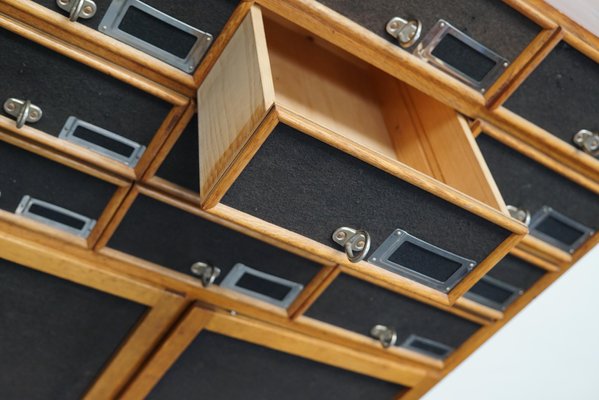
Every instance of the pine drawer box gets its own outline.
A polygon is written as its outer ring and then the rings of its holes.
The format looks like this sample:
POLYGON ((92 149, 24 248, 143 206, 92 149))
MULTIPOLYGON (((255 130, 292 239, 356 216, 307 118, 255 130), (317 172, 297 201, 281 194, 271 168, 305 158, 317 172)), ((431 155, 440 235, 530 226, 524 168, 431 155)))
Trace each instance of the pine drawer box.
POLYGON ((483 133, 476 139, 503 196, 515 216, 528 223, 531 236, 546 243, 555 249, 567 253, 573 253, 587 241, 599 227, 599 198, 598 194, 574 182, 562 175, 528 157, 500 141, 503 136, 496 133, 494 128, 489 127, 487 134, 483 133))
POLYGON ((174 206, 169 205, 147 195, 139 194, 108 243, 109 248, 188 275, 200 278, 205 286, 215 284, 287 310, 320 269, 321 265, 258 240, 234 230, 218 224, 214 219, 206 219, 206 214, 196 215, 174 206), (196 263, 201 263, 211 269, 212 275, 201 276, 196 263), (218 268, 219 272, 214 274, 213 267, 218 268))
POLYGON ((17 214, 29 219, 83 238, 88 237, 117 190, 115 185, 19 148, 0 140, 0 209, 17 214))
POLYGON ((0 51, 3 55, 0 61, 2 72, 2 84, 0 88, 0 99, 3 104, 2 115, 2 124, 18 131, 31 128, 86 148, 133 168, 171 110, 172 105, 149 94, 75 61, 0 27, 0 51), (30 118, 22 117, 26 101, 32 102, 27 112, 30 118))
POLYGON ((506 108, 520 115, 565 142, 595 157, 599 156, 599 119, 596 114, 599 107, 599 63, 564 42, 560 42, 547 57, 508 100, 505 104, 506 108), (558 99, 568 99, 568 107, 564 109, 564 103, 558 99))
POLYGON ((335 344, 307 337, 242 317, 233 317, 219 311, 209 311, 195 306, 181 321, 153 358, 146 365, 137 378, 124 393, 123 399, 149 398, 154 399, 193 398, 200 394, 204 398, 220 400, 260 399, 264 400, 287 399, 394 399, 408 385, 413 385, 422 379, 423 375, 421 371, 347 350, 335 344))
POLYGON ((534 39, 542 29, 502 1, 490 0, 447 1, 441 0, 409 0, 405 1, 379 0, 366 2, 358 0, 318 0, 319 2, 385 39, 414 53, 446 72, 481 91, 485 91, 509 64, 513 62, 534 39))
MULTIPOLYGON (((33 0, 37 3, 88 27, 95 29, 148 54, 187 73, 192 73, 196 68, 215 38, 220 34, 239 0, 179 0, 175 1, 159 0, 33 0)), ((65 24, 70 22, 65 19, 65 24)))
POLYGON ((222 200, 222 204, 308 238, 326 254, 331 255, 331 249, 346 249, 347 257, 335 250, 334 262, 381 271, 412 290, 417 287, 442 302, 451 303, 507 252, 525 231, 524 227, 500 211, 500 201, 467 125, 454 111, 387 75, 357 60, 274 15, 263 18, 259 8, 253 7, 198 91, 200 162, 200 196, 203 207, 209 209, 222 200), (371 240, 372 253, 367 260, 368 236, 371 240), (428 261, 417 266, 424 256, 428 261))

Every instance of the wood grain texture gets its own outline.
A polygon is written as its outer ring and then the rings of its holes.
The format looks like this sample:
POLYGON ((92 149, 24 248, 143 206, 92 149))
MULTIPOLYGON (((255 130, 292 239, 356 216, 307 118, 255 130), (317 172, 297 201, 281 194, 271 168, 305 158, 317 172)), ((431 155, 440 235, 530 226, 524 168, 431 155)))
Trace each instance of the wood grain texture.
POLYGON ((288 314, 291 319, 295 319, 302 315, 318 298, 335 279, 341 271, 337 265, 332 266, 324 266, 313 279, 310 283, 298 296, 295 300, 288 308, 288 314))
POLYGON ((271 108, 274 101, 274 93, 260 9, 254 6, 247 15, 200 86, 197 93, 199 124, 200 162, 200 194, 204 201, 222 174, 232 162, 271 108))

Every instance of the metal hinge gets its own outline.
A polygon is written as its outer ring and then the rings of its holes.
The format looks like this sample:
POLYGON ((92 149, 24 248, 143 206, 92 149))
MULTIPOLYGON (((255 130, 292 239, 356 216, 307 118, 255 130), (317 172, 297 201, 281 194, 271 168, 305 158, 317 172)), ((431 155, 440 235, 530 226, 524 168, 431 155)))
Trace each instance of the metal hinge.
POLYGON ((406 20, 399 17, 394 17, 386 24, 386 31, 392 36, 398 39, 399 45, 403 48, 408 48, 414 45, 420 37, 422 29, 422 24, 418 19, 406 20))
POLYGON ((8 114, 16 118, 16 124, 17 128, 21 128, 27 123, 34 123, 40 120, 42 116, 42 110, 37 106, 33 104, 28 100, 22 100, 14 98, 10 98, 4 102, 4 111, 8 114))
POLYGON ((379 340, 383 348, 388 348, 394 346, 397 340, 397 333, 395 329, 382 325, 376 325, 370 330, 371 335, 379 340))
POLYGON ((195 262, 190 268, 192 274, 196 276, 200 277, 203 286, 208 287, 212 285, 221 272, 220 268, 203 262, 195 262))
POLYGON ((528 210, 511 205, 507 205, 507 209, 510 214, 511 217, 523 223, 528 226, 530 224, 531 216, 530 212, 528 210))
POLYGON ((572 141, 576 145, 582 150, 587 153, 595 157, 599 156, 599 132, 592 132, 588 130, 583 129, 578 132, 573 136, 572 141))
POLYGON ((333 234, 332 238, 336 243, 344 247, 347 256, 350 261, 355 263, 364 259, 370 249, 371 240, 370 239, 370 235, 364 230, 358 230, 347 227, 338 228, 333 234))
POLYGON ((97 7, 94 1, 90 0, 57 0, 56 2, 58 7, 64 10, 69 12, 69 21, 76 22, 79 18, 88 19, 92 18, 96 13, 97 7))

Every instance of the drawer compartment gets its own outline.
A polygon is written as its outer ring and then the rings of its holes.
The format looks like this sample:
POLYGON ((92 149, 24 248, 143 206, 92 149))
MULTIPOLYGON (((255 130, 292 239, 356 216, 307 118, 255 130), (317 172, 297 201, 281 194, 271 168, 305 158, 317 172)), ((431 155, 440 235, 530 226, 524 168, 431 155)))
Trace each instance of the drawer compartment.
POLYGON ((530 234, 564 251, 573 252, 589 238, 591 231, 596 231, 599 227, 599 196, 574 182, 518 152, 487 134, 481 134, 477 139, 480 148, 507 204, 526 211, 531 215, 530 234), (549 208, 554 211, 548 213, 549 208))
POLYGON ((89 288, 0 259, 0 313, 2 320, 0 355, 0 397, 4 399, 81 399, 148 309, 143 305, 89 288))
POLYGON ((505 103, 505 107, 529 120, 565 142, 574 145, 573 137, 580 131, 584 130, 599 133, 599 122, 596 114, 599 107, 599 64, 564 42, 560 42, 553 50, 505 103), (558 99, 568 99, 568 108, 564 110, 563 103, 558 99))
POLYGON ((518 297, 525 291, 531 287, 544 275, 545 271, 523 260, 509 254, 503 259, 480 281, 468 292, 463 296, 469 299, 497 310, 503 311, 518 297))
POLYGON ((25 216, 80 236, 86 237, 92 227, 85 224, 99 219, 117 189, 114 185, 1 141, 0 142, 0 209, 12 212, 18 212, 25 216))
MULTIPOLYGON (((443 358, 452 350, 457 348, 472 335, 476 332, 480 325, 433 307, 408 298, 375 285, 345 274, 340 274, 307 311, 305 316, 319 320, 369 337, 373 326, 381 325, 394 329, 397 336, 396 345, 419 351, 415 346, 410 348, 409 344, 416 338, 423 342, 432 341, 437 349, 448 349, 436 357, 443 358)), ((421 349, 420 352, 435 357, 434 353, 421 349)))
MULTIPOLYGON (((406 22, 417 21, 421 22, 421 34, 410 41, 405 40, 401 47, 413 49, 417 44, 424 48, 426 44, 440 40, 435 49, 429 53, 461 73, 457 75, 449 68, 444 70, 455 76, 461 75, 468 77, 463 80, 479 89, 488 87, 497 76, 493 76, 492 69, 497 65, 500 73, 505 67, 495 61, 490 53, 480 51, 485 48, 509 63, 513 62, 542 29, 540 27, 503 2, 491 0, 470 0, 455 2, 436 0, 419 1, 415 0, 402 1, 380 0, 373 2, 365 2, 358 0, 318 0, 323 4, 394 44, 399 45, 398 39, 388 32, 387 26, 392 18, 399 17, 406 22), (441 38, 442 31, 451 26, 466 34, 468 39, 461 39, 462 35, 450 34, 441 38), (473 40, 475 44, 465 44, 462 40, 473 40), (441 26, 439 20, 444 20, 445 24, 441 26), (478 88, 475 82, 483 83, 478 88), (437 40, 432 38, 437 33, 437 40)), ((439 63, 437 67, 445 68, 439 63)))
MULTIPOLYGON (((342 227, 367 230, 373 252, 399 229, 435 247, 446 256, 440 266, 444 272, 418 279, 421 274, 398 273, 434 289, 433 296, 444 302, 449 292, 459 285, 465 275, 486 261, 503 243, 526 231, 500 212, 502 199, 498 198, 467 124, 456 112, 404 83, 338 49, 287 21, 253 7, 213 69, 199 88, 200 198, 204 208, 214 207, 218 202, 338 250, 344 248, 333 241, 333 232, 342 227), (237 69, 240 65, 251 65, 252 79, 237 69), (464 260, 453 268, 446 260, 452 257, 464 260), (238 99, 249 98, 242 105, 238 99), (461 160, 457 169, 456 158, 461 160)), ((349 260, 360 261, 366 252, 349 260)), ((477 273, 489 266, 484 263, 477 273)), ((373 258, 370 264, 380 266, 373 258)), ((455 293, 462 293, 463 285, 455 293)))
MULTIPOLYGON (((0 29, 0 51, 3 55, 0 61, 3 83, 0 89, 0 98, 2 103, 9 99, 29 100, 44 113, 39 121, 27 125, 51 135, 63 138, 129 165, 133 166, 143 150, 141 147, 148 145, 171 109, 171 105, 153 96, 17 35, 5 29, 0 29)), ((3 115, 11 119, 16 117, 8 113, 5 107, 2 111, 3 115)))
MULTIPOLYGON (((213 41, 221 32, 239 0, 180 0, 176 1, 160 0, 93 0, 97 9, 91 18, 80 17, 77 21, 89 27, 100 31, 188 73, 193 72, 213 41)), ((70 15, 70 9, 76 0, 63 0, 66 5, 60 6, 55 0, 34 0, 35 2, 64 15, 70 15)))
POLYGON ((201 262, 218 267, 222 271, 214 282, 219 285, 226 281, 226 286, 264 301, 286 308, 289 304, 289 296, 299 293, 298 288, 307 285, 320 269, 320 265, 180 209, 166 204, 145 195, 139 195, 110 240, 108 246, 114 249, 192 276, 191 266, 195 263, 201 262), (259 276, 252 272, 257 270, 259 276))

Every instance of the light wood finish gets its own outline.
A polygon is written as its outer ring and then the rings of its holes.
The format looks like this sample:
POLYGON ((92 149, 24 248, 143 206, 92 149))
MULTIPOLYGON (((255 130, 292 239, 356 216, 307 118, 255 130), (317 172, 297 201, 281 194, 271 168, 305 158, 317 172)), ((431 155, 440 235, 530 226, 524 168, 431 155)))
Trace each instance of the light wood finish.
POLYGON ((520 258, 523 260, 528 262, 538 267, 550 272, 555 272, 559 271, 559 267, 541 258, 527 252, 523 250, 518 247, 516 247, 511 250, 511 254, 520 258))
POLYGON ((312 280, 289 307, 288 312, 290 318, 295 319, 302 315, 320 296, 337 277, 341 271, 337 265, 331 266, 324 266, 312 280))
POLYGON ((518 245, 518 248, 531 254, 541 259, 554 264, 559 267, 571 263, 572 259, 571 255, 566 252, 551 245, 531 235, 527 235, 518 245))
POLYGON ((137 327, 114 355, 87 393, 86 398, 113 398, 120 389, 124 386, 170 325, 172 321, 180 312, 184 304, 182 297, 155 286, 118 274, 104 270, 96 264, 80 258, 71 252, 68 244, 48 246, 38 234, 32 233, 9 223, 0 221, 0 257, 36 270, 148 306, 150 310, 137 325, 137 327))
POLYGON ((272 106, 274 98, 268 53, 263 39, 264 29, 259 8, 253 7, 240 26, 202 83, 197 93, 200 140, 200 195, 204 201, 225 170, 229 167, 272 106))
MULTIPOLYGON (((0 26, 15 33, 74 60, 104 73, 133 86, 174 105, 183 106, 189 102, 189 98, 155 83, 144 77, 117 65, 111 63, 100 57, 84 51, 69 44, 55 39, 36 29, 21 22, 0 14, 0 26)), ((0 11, 2 11, 2 3, 0 3, 0 11)))
POLYGON ((471 313, 474 313, 479 315, 490 320, 499 320, 503 318, 503 312, 497 310, 476 302, 464 297, 460 297, 455 303, 455 307, 461 308, 471 313))
MULTIPOLYGON (((48 36, 52 36, 61 41, 82 49, 130 71, 134 71, 163 86, 180 93, 185 96, 193 96, 195 91, 195 83, 192 76, 149 55, 100 32, 78 23, 73 23, 69 21, 68 15, 62 15, 32 1, 12 0, 3 0, 0 4, 1 11, 34 27, 48 36)), ((100 16, 96 15, 99 21, 100 16)))
POLYGON ((104 230, 105 230, 125 199, 130 189, 130 186, 125 186, 117 188, 117 189, 106 206, 100 217, 97 220, 95 225, 86 240, 88 248, 94 248, 96 243, 99 239, 104 230))

